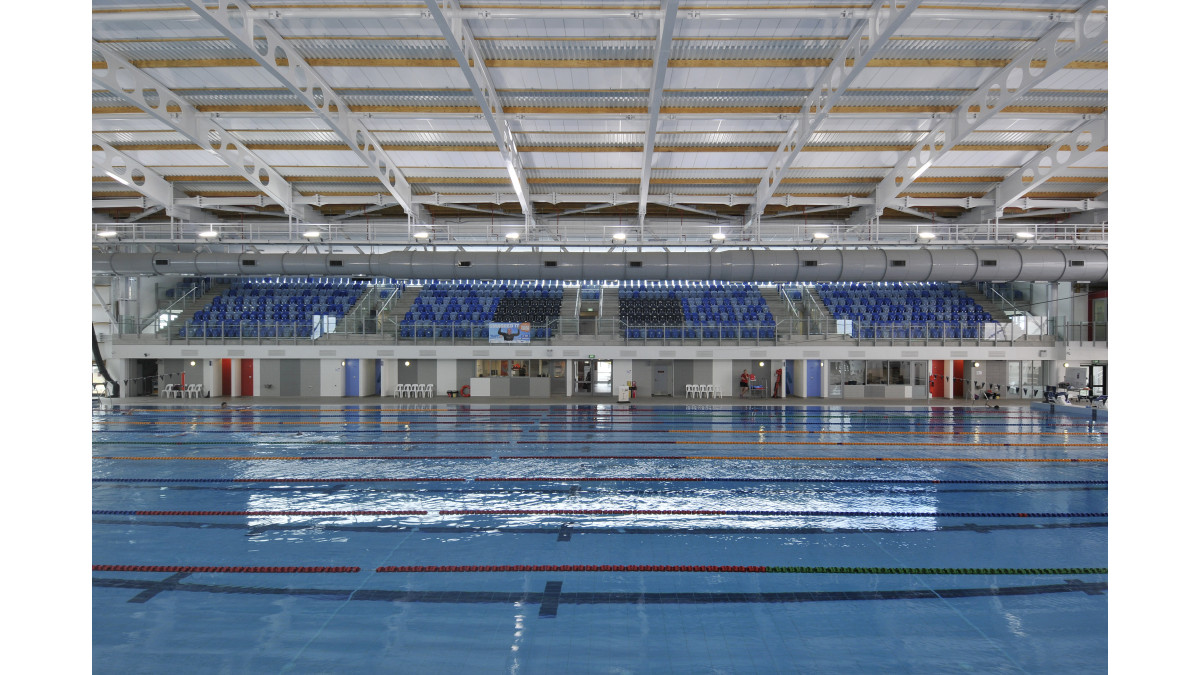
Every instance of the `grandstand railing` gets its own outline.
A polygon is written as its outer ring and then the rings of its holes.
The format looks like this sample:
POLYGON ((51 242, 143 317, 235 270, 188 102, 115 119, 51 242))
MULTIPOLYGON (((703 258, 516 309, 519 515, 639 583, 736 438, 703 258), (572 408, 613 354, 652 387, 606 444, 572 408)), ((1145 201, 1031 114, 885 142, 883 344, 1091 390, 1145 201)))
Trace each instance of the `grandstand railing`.
MULTIPOLYGON (((1023 333, 1015 323, 975 322, 872 322, 809 317, 784 319, 773 326, 733 326, 709 327, 670 325, 627 324, 618 319, 597 319, 595 332, 580 336, 577 320, 566 318, 531 324, 530 344, 552 345, 567 338, 576 342, 592 336, 599 342, 641 345, 771 345, 826 341, 848 342, 857 345, 952 345, 1017 345, 1030 342, 1046 343, 1061 340, 1102 345, 1106 323, 1066 324, 1045 335, 1023 333)), ((475 345, 494 344, 485 330, 481 336, 476 326, 466 334, 445 324, 431 323, 405 324, 406 332, 395 318, 376 321, 338 322, 335 327, 315 329, 311 322, 261 321, 211 321, 188 324, 182 336, 176 326, 159 336, 124 334, 135 341, 144 337, 185 344, 297 344, 323 341, 437 345, 475 345)))

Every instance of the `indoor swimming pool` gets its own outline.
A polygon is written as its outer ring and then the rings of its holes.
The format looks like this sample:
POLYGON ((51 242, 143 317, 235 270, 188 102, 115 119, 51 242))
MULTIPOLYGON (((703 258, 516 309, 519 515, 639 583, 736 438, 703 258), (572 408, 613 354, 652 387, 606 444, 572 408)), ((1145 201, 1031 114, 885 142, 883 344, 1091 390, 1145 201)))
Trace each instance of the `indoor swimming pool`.
POLYGON ((1108 423, 1020 408, 973 407, 502 405, 395 402, 356 406, 122 407, 94 411, 92 421, 92 662, 96 673, 793 673, 1099 673, 1108 668, 1108 423))

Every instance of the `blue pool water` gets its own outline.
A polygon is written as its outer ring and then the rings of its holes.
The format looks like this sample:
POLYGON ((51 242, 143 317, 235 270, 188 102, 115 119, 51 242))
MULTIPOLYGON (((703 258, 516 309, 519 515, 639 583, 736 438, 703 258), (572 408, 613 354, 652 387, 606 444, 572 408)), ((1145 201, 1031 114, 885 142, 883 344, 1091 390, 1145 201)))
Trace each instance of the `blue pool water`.
POLYGON ((93 413, 93 668, 96 673, 1019 673, 1104 672, 1107 665, 1108 425, 1024 409, 965 408, 516 406, 382 403, 365 407, 119 408, 93 413))

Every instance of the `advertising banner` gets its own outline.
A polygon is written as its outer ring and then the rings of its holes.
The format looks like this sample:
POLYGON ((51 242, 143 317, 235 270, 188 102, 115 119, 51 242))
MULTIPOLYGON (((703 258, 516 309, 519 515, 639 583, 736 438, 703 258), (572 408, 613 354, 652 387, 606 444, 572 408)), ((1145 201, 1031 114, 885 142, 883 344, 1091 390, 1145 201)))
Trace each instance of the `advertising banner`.
POLYGON ((530 340, 530 322, 493 323, 489 323, 489 343, 500 343, 529 344, 530 340))

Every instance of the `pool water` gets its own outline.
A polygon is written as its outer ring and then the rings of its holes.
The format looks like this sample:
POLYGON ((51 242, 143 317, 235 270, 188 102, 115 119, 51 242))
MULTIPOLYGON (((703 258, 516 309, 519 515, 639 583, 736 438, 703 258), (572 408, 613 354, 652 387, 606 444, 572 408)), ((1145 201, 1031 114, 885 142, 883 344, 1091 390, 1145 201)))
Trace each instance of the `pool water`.
POLYGON ((257 408, 113 408, 93 415, 93 668, 96 673, 959 673, 1103 673, 1107 667, 1107 424, 1019 408, 620 406, 595 405, 525 406, 382 403, 378 405, 257 408))

